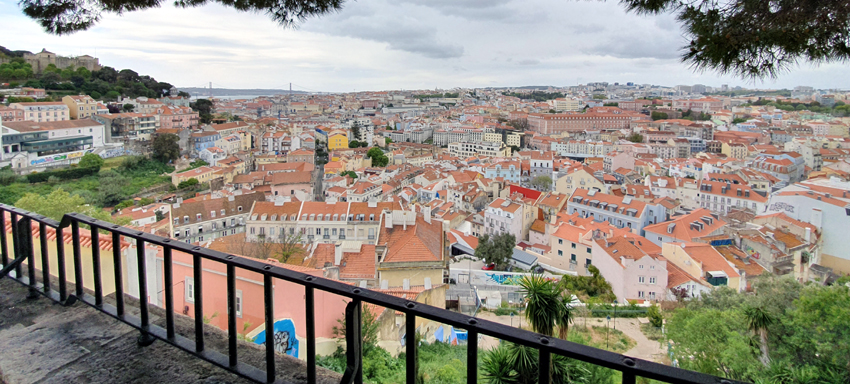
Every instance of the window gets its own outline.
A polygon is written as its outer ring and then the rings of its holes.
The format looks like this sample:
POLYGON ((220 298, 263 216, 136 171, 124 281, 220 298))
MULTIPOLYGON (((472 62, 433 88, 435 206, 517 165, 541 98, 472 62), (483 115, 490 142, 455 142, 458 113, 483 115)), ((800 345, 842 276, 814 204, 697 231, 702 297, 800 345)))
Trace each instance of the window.
POLYGON ((639 265, 639 269, 644 269, 644 265, 639 265))
POLYGON ((656 284, 656 278, 654 277, 650 277, 649 282, 651 284, 656 284))
POLYGON ((574 243, 572 243, 571 246, 572 249, 575 249, 576 248, 576 244, 574 243))
POLYGON ((189 216, 184 216, 184 223, 188 223, 189 221, 189 216))
POLYGON ((655 298, 655 292, 649 292, 649 298, 650 300, 654 300, 655 298))
POLYGON ((238 206, 238 212, 242 212, 243 208, 242 210, 242 206, 238 206))
POLYGON ((216 217, 216 213, 214 210, 210 212, 212 218, 215 218, 216 217))
POLYGON ((562 250, 558 250, 558 256, 563 256, 563 252, 562 250))
POLYGON ((255 227, 250 227, 249 232, 250 230, 250 234, 253 234, 251 235, 255 234, 255 227))
POLYGON ((576 255, 575 254, 571 254, 571 256, 570 260, 572 263, 576 263, 577 259, 576 255))
POLYGON ((644 291, 638 291, 638 297, 640 298, 644 298, 645 296, 645 295, 644 291))
POLYGON ((593 250, 589 247, 587 247, 586 250, 587 253, 591 253, 592 251, 593 250))
POLYGON ((201 233, 203 233, 203 226, 198 226, 198 231, 199 235, 201 233))
POLYGON ((644 283, 645 281, 645 277, 643 276, 639 276, 638 278, 638 282, 640 283, 644 283))
MULTIPOLYGON (((563 240, 562 239, 558 239, 558 244, 563 244, 563 240)), ((850 210, 849 208, 848 210, 850 210)))
POLYGON ((189 303, 194 303, 195 294, 194 285, 194 279, 189 277, 186 277, 184 281, 185 289, 185 301, 189 303))
POLYGON ((235 304, 236 316, 240 318, 242 317, 242 291, 240 290, 236 290, 235 299, 235 304))
POLYGON ((588 258, 586 260, 586 266, 589 265, 591 265, 591 260, 592 259, 588 258))
POLYGON ((649 269, 654 270, 655 268, 655 266, 653 265, 649 267, 651 268, 649 269))
POLYGON ((203 216, 199 213, 197 214, 196 215, 196 219, 197 221, 201 221, 202 217, 203 216))

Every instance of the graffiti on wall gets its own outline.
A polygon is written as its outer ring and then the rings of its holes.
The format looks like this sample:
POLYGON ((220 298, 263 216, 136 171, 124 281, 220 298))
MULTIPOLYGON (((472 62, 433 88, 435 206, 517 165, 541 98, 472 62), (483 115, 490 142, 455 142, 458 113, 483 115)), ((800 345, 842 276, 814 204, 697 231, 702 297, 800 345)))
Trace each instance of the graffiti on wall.
POLYGON ((745 252, 751 257, 755 259, 760 259, 760 253, 756 251, 752 248, 750 247, 746 247, 745 252))
MULTIPOLYGON (((485 273, 486 277, 492 282, 501 285, 520 285, 520 281, 528 274, 507 274, 485 273)), ((552 277, 545 277, 546 280, 556 281, 559 279, 552 277)))
MULTIPOLYGON (((297 358, 299 350, 299 343, 296 336, 295 326, 291 319, 285 319, 275 322, 273 327, 274 333, 272 341, 275 351, 282 354, 286 354, 297 358)), ((266 333, 264 329, 254 339, 254 343, 262 345, 266 343, 266 333)))
POLYGON ((794 206, 783 202, 777 202, 775 203, 770 205, 768 210, 771 211, 780 211, 782 210, 793 213, 794 211, 794 206))

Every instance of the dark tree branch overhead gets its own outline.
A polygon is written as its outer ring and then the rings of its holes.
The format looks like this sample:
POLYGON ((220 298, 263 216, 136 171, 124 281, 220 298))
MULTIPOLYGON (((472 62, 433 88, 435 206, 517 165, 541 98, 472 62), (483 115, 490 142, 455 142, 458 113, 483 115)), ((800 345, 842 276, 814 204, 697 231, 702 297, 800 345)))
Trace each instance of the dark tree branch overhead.
MULTIPOLYGON (((124 13, 160 7, 162 0, 20 0, 19 3, 25 15, 38 21, 47 32, 59 35, 68 34, 88 29, 99 21, 103 13, 112 13, 120 15, 124 13)), ((289 26, 313 16, 317 16, 341 9, 344 0, 175 0, 174 5, 183 8, 196 7, 212 3, 218 3, 239 10, 266 14, 274 21, 284 26, 289 26)))
POLYGON ((844 62, 850 58, 850 0, 620 0, 627 10, 641 14, 674 13, 691 41, 684 48, 682 60, 698 70, 715 70, 748 78, 776 77, 781 72, 802 61, 815 63, 844 62))
MULTIPOLYGON (((850 0, 619 0, 627 10, 643 15, 669 12, 675 14, 690 41, 683 49, 682 60, 697 70, 711 70, 752 78, 773 77, 802 61, 818 63, 847 61, 850 57, 850 0)), ((160 6, 163 0, 19 0, 24 14, 38 21, 48 33, 62 35, 88 29, 98 22, 103 13, 121 14, 160 6)), ((281 25, 288 26, 310 17, 323 15, 341 9, 344 0, 175 0, 175 6, 186 8, 200 6, 213 2, 244 11, 262 13, 281 25)))

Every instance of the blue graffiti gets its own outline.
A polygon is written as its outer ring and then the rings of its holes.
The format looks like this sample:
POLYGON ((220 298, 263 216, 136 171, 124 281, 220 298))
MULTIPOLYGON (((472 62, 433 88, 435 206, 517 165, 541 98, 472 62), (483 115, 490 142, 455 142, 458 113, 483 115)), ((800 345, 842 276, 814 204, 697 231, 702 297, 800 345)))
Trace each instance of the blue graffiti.
MULTIPOLYGON (((295 326, 291 319, 284 319, 274 323, 274 336, 273 340, 275 352, 282 353, 298 358, 299 343, 296 336, 295 326)), ((266 338, 266 331, 262 331, 255 337, 254 342, 261 345, 265 344, 266 338)))

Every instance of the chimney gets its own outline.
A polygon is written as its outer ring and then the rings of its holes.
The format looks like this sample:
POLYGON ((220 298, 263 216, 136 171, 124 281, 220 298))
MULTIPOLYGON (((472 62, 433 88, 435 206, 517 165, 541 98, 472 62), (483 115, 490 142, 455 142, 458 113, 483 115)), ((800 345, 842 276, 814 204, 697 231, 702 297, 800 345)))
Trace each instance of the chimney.
POLYGON ((424 288, 427 290, 432 288, 432 285, 430 277, 425 277, 424 280, 424 288))
POLYGON ((380 288, 384 290, 387 290, 389 288, 388 285, 388 280, 381 280, 380 288))
POLYGON ((426 223, 430 224, 431 222, 431 210, 430 205, 427 205, 423 207, 423 217, 426 223))
POLYGON ((236 198, 232 195, 229 195, 228 197, 228 201, 233 202, 235 199, 236 198))
POLYGON ((811 228, 807 227, 805 231, 805 240, 807 243, 811 242, 811 228))
POLYGON ((402 212, 404 212, 402 216, 403 216, 402 218, 403 226, 403 230, 406 231, 407 225, 407 217, 409 213, 410 212, 404 211, 402 212))
POLYGON ((335 266, 339 266, 343 255, 343 251, 340 244, 335 244, 334 247, 335 254, 334 255, 334 264, 335 266))
POLYGON ((385 209, 383 212, 384 216, 384 225, 386 229, 392 229, 393 227, 393 222, 392 213, 388 210, 385 209))
POLYGON ((403 289, 406 290, 410 290, 410 280, 408 279, 404 279, 403 282, 403 289))

